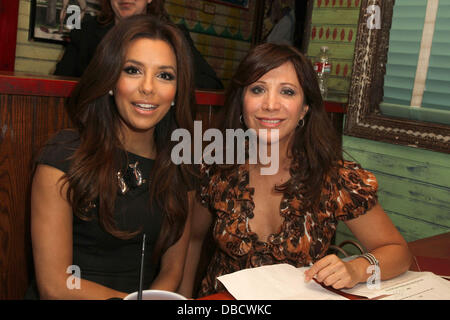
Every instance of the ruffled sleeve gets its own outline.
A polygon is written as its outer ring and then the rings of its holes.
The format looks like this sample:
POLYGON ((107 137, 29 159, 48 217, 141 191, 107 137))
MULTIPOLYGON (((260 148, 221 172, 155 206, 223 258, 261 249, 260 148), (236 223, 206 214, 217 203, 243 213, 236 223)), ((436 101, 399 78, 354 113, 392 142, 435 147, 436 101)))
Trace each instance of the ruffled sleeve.
POLYGON ((370 172, 360 167, 360 165, 356 163, 346 161, 339 171, 339 175, 335 183, 331 183, 331 188, 335 191, 331 193, 331 198, 328 204, 328 208, 333 208, 335 219, 344 221, 356 218, 370 210, 378 202, 377 195, 378 183, 374 175, 370 172))

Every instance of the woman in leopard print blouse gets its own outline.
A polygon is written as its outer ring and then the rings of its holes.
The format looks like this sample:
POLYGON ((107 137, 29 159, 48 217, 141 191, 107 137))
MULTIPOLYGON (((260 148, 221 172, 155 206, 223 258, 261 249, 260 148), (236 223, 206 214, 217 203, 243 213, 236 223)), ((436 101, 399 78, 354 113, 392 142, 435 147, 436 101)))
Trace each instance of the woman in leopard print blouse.
POLYGON ((261 169, 270 166, 261 160, 252 164, 248 157, 245 164, 224 164, 202 165, 200 170, 199 205, 195 208, 190 248, 182 288, 183 294, 190 295, 203 241, 211 225, 216 247, 203 278, 198 296, 203 296, 226 290, 216 277, 243 269, 272 264, 287 263, 297 267, 313 265, 304 275, 307 281, 315 277, 318 281, 337 289, 352 287, 360 282, 364 282, 372 275, 366 271, 370 265, 369 259, 358 258, 346 263, 335 255, 326 254, 335 232, 338 221, 343 221, 368 251, 378 260, 382 279, 388 279, 400 274, 408 269, 411 259, 407 244, 377 201, 377 182, 373 174, 361 168, 357 163, 343 160, 339 142, 324 108, 314 71, 308 60, 295 48, 283 45, 263 44, 252 49, 240 64, 227 91, 225 106, 227 113, 223 129, 253 129, 257 132, 259 144, 264 143, 277 149, 278 170, 275 174, 263 175, 261 169), (266 129, 267 135, 260 134, 260 129, 266 129))

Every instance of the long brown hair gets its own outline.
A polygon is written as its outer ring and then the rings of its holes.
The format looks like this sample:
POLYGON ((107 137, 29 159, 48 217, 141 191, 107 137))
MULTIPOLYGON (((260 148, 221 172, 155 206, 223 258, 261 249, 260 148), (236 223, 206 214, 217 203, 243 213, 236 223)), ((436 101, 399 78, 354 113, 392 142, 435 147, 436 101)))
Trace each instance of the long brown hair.
POLYGON ((319 204, 320 196, 327 176, 337 174, 337 167, 342 159, 342 152, 337 135, 324 107, 316 75, 309 60, 298 50, 294 47, 286 45, 278 45, 267 43, 252 48, 239 65, 226 92, 225 105, 227 112, 223 129, 230 128, 243 128, 240 118, 243 110, 243 97, 245 88, 256 81, 269 71, 278 67, 290 61, 296 70, 297 77, 304 93, 304 103, 310 107, 304 118, 304 126, 297 127, 289 149, 292 160, 290 169, 291 179, 284 184, 277 187, 278 191, 286 192, 293 195, 300 192, 302 196, 302 204, 304 209, 316 209, 319 204))
MULTIPOLYGON (((168 14, 164 7, 165 3, 165 0, 152 0, 151 4, 147 4, 147 9, 146 13, 149 15, 155 16, 161 19, 161 20, 168 21, 168 14)), ((115 15, 113 10, 111 6, 110 0, 101 0, 101 11, 97 18, 98 22, 103 25, 106 25, 114 22, 115 15)))
POLYGON ((119 139, 120 119, 114 100, 108 93, 116 85, 123 67, 126 51, 132 41, 141 38, 146 38, 163 40, 171 46, 176 56, 177 66, 177 90, 175 98, 175 105, 156 126, 154 136, 157 154, 150 179, 150 194, 151 202, 155 201, 165 214, 158 247, 159 254, 172 244, 181 236, 187 215, 187 185, 190 168, 184 165, 176 166, 171 160, 171 150, 174 145, 170 140, 170 133, 177 128, 184 128, 192 132, 194 94, 192 60, 186 40, 175 25, 147 15, 138 15, 121 20, 102 40, 97 49, 93 58, 73 92, 68 103, 68 113, 80 136, 81 144, 73 156, 70 168, 65 177, 68 184, 67 196, 76 215, 83 219, 89 219, 85 211, 89 203, 98 199, 99 222, 106 231, 119 238, 128 238, 134 235, 127 231, 117 230, 113 218, 114 206, 118 190, 116 173, 123 167, 124 149, 119 139))

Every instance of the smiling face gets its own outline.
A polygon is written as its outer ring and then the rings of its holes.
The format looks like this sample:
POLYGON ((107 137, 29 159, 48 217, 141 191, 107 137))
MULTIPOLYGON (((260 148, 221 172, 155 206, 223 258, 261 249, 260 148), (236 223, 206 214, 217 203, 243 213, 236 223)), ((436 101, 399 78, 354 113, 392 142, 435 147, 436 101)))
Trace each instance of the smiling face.
POLYGON ((116 24, 120 19, 134 15, 141 14, 145 14, 147 9, 147 5, 153 1, 151 0, 110 0, 111 6, 115 15, 116 24))
POLYGON ((246 126, 257 131, 264 128, 268 131, 267 142, 272 143, 279 141, 281 150, 287 147, 290 140, 293 136, 299 122, 305 115, 308 110, 308 106, 304 104, 304 94, 295 70, 291 62, 286 62, 280 66, 269 71, 256 81, 245 88, 243 102, 243 115, 246 126), (273 136, 273 129, 278 129, 279 136, 277 141, 273 136))
POLYGON ((125 138, 139 134, 146 135, 152 140, 155 126, 160 122, 169 110, 172 102, 175 98, 177 87, 176 73, 177 69, 176 57, 170 45, 164 41, 145 38, 141 38, 131 42, 126 52, 124 64, 119 78, 115 86, 114 95, 117 108, 121 118, 122 127, 125 138))

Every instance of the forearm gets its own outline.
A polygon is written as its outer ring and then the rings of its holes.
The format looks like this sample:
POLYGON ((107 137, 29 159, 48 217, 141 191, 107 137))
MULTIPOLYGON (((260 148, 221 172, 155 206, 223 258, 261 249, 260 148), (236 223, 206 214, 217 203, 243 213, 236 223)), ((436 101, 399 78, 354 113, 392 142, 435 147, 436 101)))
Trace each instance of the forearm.
MULTIPOLYGON (((381 280, 389 279, 399 275, 404 272, 407 271, 412 261, 412 256, 409 250, 407 243, 379 204, 377 204, 365 214, 357 218, 346 221, 346 224, 361 244, 371 253, 375 256, 379 263, 381 276, 381 280)), ((359 273, 359 282, 364 282, 371 276, 372 272, 368 273, 367 268, 370 264, 362 258, 358 258, 352 264, 359 273)))
POLYGON ((173 292, 177 291, 180 284, 182 275, 181 274, 181 270, 177 269, 173 270, 165 270, 167 271, 162 270, 158 275, 156 279, 153 282, 150 287, 150 289, 161 290, 171 291, 173 292))
POLYGON ((118 291, 88 280, 77 278, 70 279, 71 286, 68 285, 68 278, 66 279, 62 279, 58 281, 53 281, 53 283, 37 285, 39 286, 40 299, 45 300, 104 300, 112 298, 123 298, 129 294, 127 293, 118 291), (68 288, 72 286, 72 289, 68 288))
MULTIPOLYGON (((407 246, 408 245, 394 244, 390 244, 372 250, 371 253, 375 256, 379 263, 381 280, 385 280, 390 279, 403 273, 408 270, 412 261, 412 256, 407 246)), ((372 274, 372 269, 368 268, 371 266, 367 259, 359 257, 349 262, 358 275, 358 282, 366 282, 372 274)))
POLYGON ((188 248, 190 232, 190 217, 186 223, 184 231, 180 239, 164 253, 161 259, 161 265, 159 273, 153 282, 150 288, 154 289, 176 292, 180 284, 185 264, 186 254, 188 248))
POLYGON ((191 241, 189 247, 185 266, 181 283, 179 289, 180 293, 187 297, 192 297, 193 294, 194 284, 201 255, 202 243, 201 241, 191 241))

